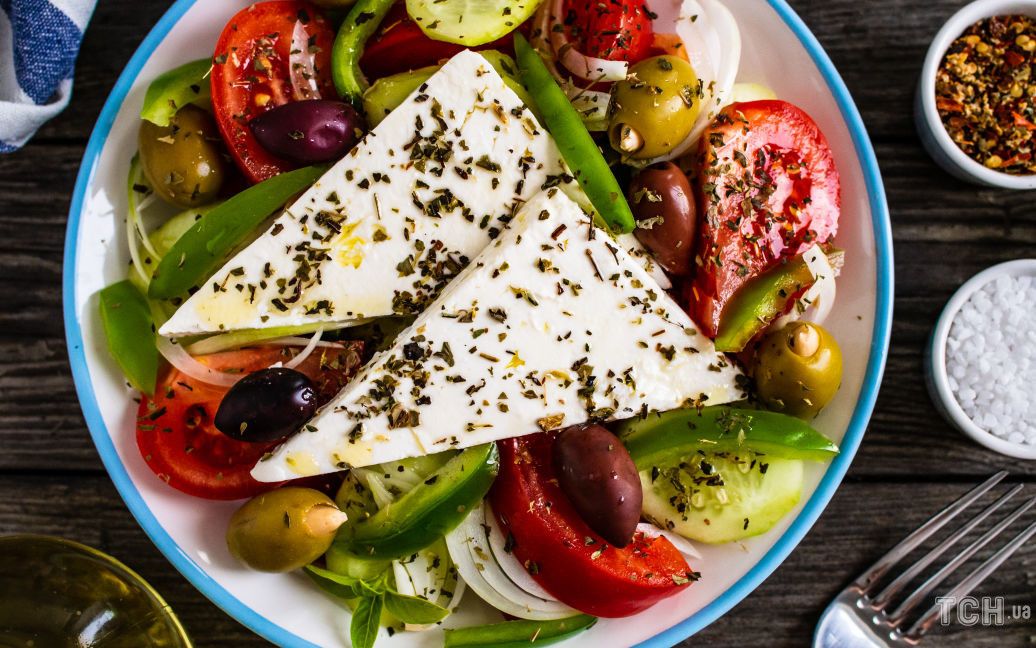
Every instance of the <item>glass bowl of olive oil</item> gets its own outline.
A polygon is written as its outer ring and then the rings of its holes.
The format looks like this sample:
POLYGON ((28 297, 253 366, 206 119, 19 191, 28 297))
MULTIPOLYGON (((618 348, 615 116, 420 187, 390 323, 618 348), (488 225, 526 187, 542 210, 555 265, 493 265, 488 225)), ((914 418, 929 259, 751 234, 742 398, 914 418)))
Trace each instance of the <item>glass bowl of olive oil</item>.
POLYGON ((176 616, 157 592, 132 570, 110 556, 82 544, 54 537, 31 535, 0 536, 0 647, 79 648, 191 648, 191 642, 176 616))

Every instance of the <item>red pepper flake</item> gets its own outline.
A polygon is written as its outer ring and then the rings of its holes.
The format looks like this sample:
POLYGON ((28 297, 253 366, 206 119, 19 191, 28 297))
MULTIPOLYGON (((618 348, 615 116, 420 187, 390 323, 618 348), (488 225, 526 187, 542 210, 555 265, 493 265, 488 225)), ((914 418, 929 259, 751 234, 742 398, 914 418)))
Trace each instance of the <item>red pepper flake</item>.
POLYGON ((1034 102, 1036 95, 1036 21, 1026 15, 994 16, 976 23, 951 44, 936 76, 936 105, 947 131, 956 144, 970 157, 991 169, 1014 175, 1036 174, 1036 162, 1033 158, 1036 117, 1034 102))

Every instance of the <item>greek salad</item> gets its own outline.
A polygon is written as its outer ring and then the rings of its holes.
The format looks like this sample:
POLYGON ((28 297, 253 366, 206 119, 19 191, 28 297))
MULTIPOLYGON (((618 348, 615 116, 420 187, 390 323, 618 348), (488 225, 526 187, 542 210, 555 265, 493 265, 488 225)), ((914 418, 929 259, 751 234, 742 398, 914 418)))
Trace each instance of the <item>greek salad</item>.
POLYGON ((835 247, 840 205, 839 175, 824 135, 805 111, 763 86, 738 83, 742 36, 722 0, 491 0, 264 0, 235 14, 215 43, 200 43, 200 58, 152 79, 141 108, 138 146, 127 179, 128 277, 99 292, 100 315, 111 354, 140 398, 135 434, 142 457, 156 476, 185 497, 246 501, 226 523, 227 546, 245 569, 302 573, 353 611, 343 624, 352 646, 367 648, 383 635, 444 627, 445 646, 548 644, 575 635, 602 617, 628 617, 694 587, 703 565, 694 543, 729 543, 765 533, 798 504, 805 461, 826 462, 839 448, 809 423, 837 394, 843 373, 839 344, 822 324, 833 308, 843 253, 835 247), (458 628, 447 619, 465 596, 479 598, 500 612, 498 624, 458 628))

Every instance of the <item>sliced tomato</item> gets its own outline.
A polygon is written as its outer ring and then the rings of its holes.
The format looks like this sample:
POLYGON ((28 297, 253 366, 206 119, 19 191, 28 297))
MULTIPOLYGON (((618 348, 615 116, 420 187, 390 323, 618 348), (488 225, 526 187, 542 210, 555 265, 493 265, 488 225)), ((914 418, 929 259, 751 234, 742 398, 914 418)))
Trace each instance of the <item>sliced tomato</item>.
POLYGON ((698 185, 700 211, 703 216, 697 247, 697 271, 687 290, 690 311, 704 332, 715 338, 723 310, 736 291, 749 280, 783 260, 800 254, 816 243, 829 243, 837 233, 840 206, 840 181, 832 153, 821 130, 805 112, 788 102, 768 100, 734 104, 723 109, 703 134, 698 185))
MULTIPOLYGON (((251 478, 250 472, 255 463, 279 442, 252 444, 233 440, 221 433, 213 424, 213 417, 227 389, 192 379, 169 366, 161 375, 153 398, 142 397, 138 413, 136 432, 138 446, 145 461, 152 471, 171 486, 188 494, 208 499, 229 500, 250 497, 273 488, 279 484, 260 483, 251 478)), ((296 368, 314 381, 322 405, 331 399, 349 380, 361 365, 363 342, 348 343, 343 349, 318 349, 296 368)), ((260 347, 197 357, 200 362, 218 370, 250 373, 290 359, 299 350, 280 347, 260 347)))
POLYGON ((651 56, 654 37, 651 14, 643 0, 631 1, 610 0, 602 2, 582 0, 566 0, 563 5, 565 26, 569 28, 569 36, 576 50, 587 56, 616 61, 626 61, 632 64, 651 56))
POLYGON ((494 513, 508 538, 514 554, 538 583, 559 600, 585 613, 603 617, 623 617, 637 613, 683 590, 699 576, 692 571, 679 551, 665 537, 649 538, 638 532, 630 544, 621 549, 610 546, 583 521, 559 485, 553 459, 553 450, 556 434, 546 433, 498 442, 501 469, 489 495, 494 513))
MULTIPOLYGON (((360 68, 371 81, 387 76, 437 64, 441 61, 452 57, 466 48, 462 45, 435 40, 426 35, 408 15, 404 2, 398 0, 389 11, 378 30, 367 43, 360 60, 360 68)), ((513 54, 513 35, 509 34, 500 39, 472 49, 481 50, 494 49, 513 54)))
POLYGON ((293 0, 271 0, 252 5, 235 15, 224 28, 215 48, 211 81, 213 107, 221 133, 238 166, 252 182, 258 182, 299 166, 268 152, 257 142, 248 125, 253 118, 275 107, 297 99, 316 97, 303 81, 297 89, 292 84, 292 65, 305 69, 295 69, 297 79, 312 77, 321 98, 337 97, 331 78, 331 51, 335 34, 332 26, 312 4, 293 0), (306 52, 292 45, 297 29, 301 30, 295 42, 305 42, 306 52), (301 61, 312 61, 312 70, 301 61))

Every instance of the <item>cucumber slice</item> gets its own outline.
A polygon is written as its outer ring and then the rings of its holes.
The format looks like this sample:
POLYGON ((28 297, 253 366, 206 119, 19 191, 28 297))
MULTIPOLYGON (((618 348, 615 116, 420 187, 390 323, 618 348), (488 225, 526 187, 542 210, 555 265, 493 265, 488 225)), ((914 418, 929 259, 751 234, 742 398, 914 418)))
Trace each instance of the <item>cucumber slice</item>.
POLYGON ((644 493, 643 514, 663 528, 669 529, 691 540, 713 544, 735 541, 762 534, 769 530, 799 502, 803 483, 803 461, 748 455, 741 457, 729 454, 697 454, 679 464, 655 467, 640 473, 644 493))
POLYGON ((407 0, 406 4, 409 15, 431 39, 474 47, 501 38, 515 29, 535 12, 542 0, 407 0))

